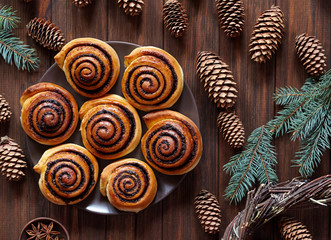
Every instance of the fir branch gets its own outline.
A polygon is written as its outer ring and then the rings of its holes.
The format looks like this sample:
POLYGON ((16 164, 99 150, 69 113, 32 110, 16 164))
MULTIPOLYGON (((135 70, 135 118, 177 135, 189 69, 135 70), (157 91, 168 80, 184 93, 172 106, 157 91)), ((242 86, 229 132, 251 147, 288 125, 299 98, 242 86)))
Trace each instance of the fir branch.
POLYGON ((0 53, 7 64, 8 63, 12 65, 14 63, 19 70, 28 70, 28 71, 37 69, 39 66, 39 59, 37 55, 35 50, 31 49, 28 45, 26 45, 18 38, 14 36, 11 32, 4 30, 0 30, 0 53))
MULTIPOLYGON (((316 128, 311 136, 303 140, 300 147, 298 152, 296 153, 295 160, 292 160, 294 166, 299 167, 299 171, 302 177, 308 177, 313 174, 315 169, 320 162, 322 154, 325 150, 330 148, 330 143, 329 139, 331 135, 331 117, 329 113, 322 121, 317 128, 316 128)), ((327 110, 331 112, 331 109, 327 110)))
POLYGON ((224 165, 224 170, 228 173, 232 174, 230 181, 225 194, 226 198, 237 203, 241 201, 257 179, 262 183, 276 182, 278 179, 273 166, 277 163, 274 148, 271 143, 272 139, 272 135, 265 125, 253 131, 250 137, 248 138, 246 147, 243 152, 232 157, 228 163, 224 165))
POLYGON ((307 177, 311 176, 318 165, 325 150, 330 148, 331 128, 331 69, 319 79, 313 78, 308 78, 300 90, 292 87, 281 88, 276 91, 275 98, 276 103, 283 106, 276 116, 264 126, 260 127, 253 131, 247 142, 244 151, 232 157, 228 163, 224 165, 224 169, 228 174, 232 175, 228 186, 225 192, 225 196, 232 202, 238 203, 242 199, 257 180, 261 183, 273 182, 277 181, 277 177, 274 167, 277 162, 275 155, 274 146, 271 144, 273 137, 278 137, 286 133, 292 133, 291 141, 299 140, 301 144, 299 150, 296 154, 295 160, 292 160, 295 166, 299 167, 299 171, 302 176, 307 177))
POLYGON ((20 18, 16 16, 16 11, 13 10, 11 6, 3 6, 2 8, 0 4, 0 30, 6 30, 10 31, 14 28, 16 28, 18 23, 20 22, 20 18))

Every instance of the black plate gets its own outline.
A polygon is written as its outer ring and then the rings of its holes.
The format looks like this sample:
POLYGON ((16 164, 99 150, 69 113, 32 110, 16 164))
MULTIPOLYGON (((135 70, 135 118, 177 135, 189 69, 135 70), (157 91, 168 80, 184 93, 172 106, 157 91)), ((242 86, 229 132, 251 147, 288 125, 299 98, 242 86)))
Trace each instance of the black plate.
MULTIPOLYGON (((75 205, 79 208, 99 214, 115 215, 125 213, 118 210, 111 205, 106 198, 101 195, 99 191, 99 180, 92 193, 85 199, 81 202, 75 205)), ((190 88, 185 84, 183 89, 183 93, 177 102, 171 109, 182 113, 194 121, 199 128, 199 117, 196 104, 190 88)), ((40 81, 43 82, 50 82, 62 86, 72 94, 76 100, 79 107, 89 98, 83 97, 76 93, 67 82, 64 72, 54 63, 43 76, 40 81)), ((185 177, 185 175, 177 176, 170 176, 162 174, 154 170, 158 183, 158 188, 156 196, 152 204, 154 204, 160 201, 171 193, 185 177)), ((119 57, 121 65, 120 74, 117 82, 109 92, 123 96, 121 89, 121 81, 124 70, 124 56, 129 55, 132 50, 140 46, 135 44, 125 42, 113 41, 108 42, 116 51, 119 57)), ((27 143, 28 153, 33 164, 37 164, 44 151, 51 147, 40 144, 27 137, 27 143)), ((80 121, 76 130, 74 133, 65 143, 74 143, 83 146, 79 129, 80 121)), ((120 159, 131 157, 144 160, 139 143, 135 150, 120 159)), ((101 174, 103 168, 113 161, 98 159, 101 174)), ((138 110, 138 111, 140 118, 147 113, 138 110)), ((142 120, 143 135, 147 129, 142 120)))

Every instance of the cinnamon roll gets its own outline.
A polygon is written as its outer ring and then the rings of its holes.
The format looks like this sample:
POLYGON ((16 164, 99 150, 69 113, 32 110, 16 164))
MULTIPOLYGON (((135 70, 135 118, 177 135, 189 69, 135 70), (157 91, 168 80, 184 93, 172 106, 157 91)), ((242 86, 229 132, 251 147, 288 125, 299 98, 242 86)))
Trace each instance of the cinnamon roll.
POLYGON ((133 158, 129 158, 115 162, 110 164, 102 171, 100 179, 100 191, 103 196, 107 196, 110 203, 116 208, 123 211, 138 212, 147 207, 153 200, 157 191, 157 181, 153 171, 145 162, 133 158))
POLYGON ((99 168, 96 158, 84 148, 74 144, 64 144, 49 149, 45 151, 38 163, 34 168, 35 171, 40 174, 39 185, 42 194, 50 201, 56 204, 62 205, 69 204, 74 204, 80 202, 88 196, 94 188, 97 181, 99 168))
POLYGON ((201 134, 198 128, 194 123, 194 122, 187 117, 177 112, 169 110, 163 110, 150 113, 145 115, 143 118, 148 128, 148 130, 143 137, 141 141, 141 145, 143 154, 148 163, 155 169, 162 173, 169 175, 180 175, 191 171, 198 163, 201 157, 203 148, 201 134))
POLYGON ((171 107, 180 98, 183 88, 183 72, 179 64, 175 58, 164 50, 154 47, 139 47, 132 51, 129 55, 125 57, 125 66, 126 68, 123 76, 121 85, 124 96, 128 101, 132 105, 136 108, 145 111, 149 111, 171 107))
POLYGON ((142 130, 139 116, 135 109, 123 98, 115 94, 111 94, 101 98, 87 101, 82 106, 79 113, 82 120, 80 129, 84 146, 93 154, 98 157, 104 159, 115 159, 123 156, 129 153, 135 149, 139 143, 142 130))
POLYGON ((92 38, 77 38, 66 44, 58 54, 54 57, 55 61, 64 72, 67 80, 74 90, 83 96, 91 98, 96 98, 105 95, 113 86, 117 80, 119 74, 120 66, 118 55, 112 47, 106 43, 100 40, 92 38))
POLYGON ((21 124, 26 134, 34 140, 42 144, 49 145, 56 145, 61 143, 68 139, 75 130, 78 122, 78 107, 76 101, 70 93, 58 85, 50 83, 38 83, 38 84, 31 86, 25 90, 20 99, 20 103, 22 107, 21 114, 21 124))

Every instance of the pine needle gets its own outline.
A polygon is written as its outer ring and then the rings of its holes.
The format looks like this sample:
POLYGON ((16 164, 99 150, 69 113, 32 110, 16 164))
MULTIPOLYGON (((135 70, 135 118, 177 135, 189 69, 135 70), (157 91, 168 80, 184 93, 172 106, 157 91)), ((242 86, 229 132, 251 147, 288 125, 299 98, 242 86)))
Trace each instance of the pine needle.
POLYGON ((26 45, 18 38, 14 36, 11 32, 4 30, 0 30, 0 53, 5 61, 7 63, 12 65, 14 63, 16 67, 20 70, 27 70, 29 71, 37 69, 39 66, 39 59, 35 50, 31 49, 28 45, 26 45))
POLYGON ((0 4, 0 30, 6 30, 10 31, 14 28, 18 26, 16 25, 20 22, 20 18, 16 16, 16 11, 13 11, 12 7, 10 6, 3 6, 2 8, 0 4))

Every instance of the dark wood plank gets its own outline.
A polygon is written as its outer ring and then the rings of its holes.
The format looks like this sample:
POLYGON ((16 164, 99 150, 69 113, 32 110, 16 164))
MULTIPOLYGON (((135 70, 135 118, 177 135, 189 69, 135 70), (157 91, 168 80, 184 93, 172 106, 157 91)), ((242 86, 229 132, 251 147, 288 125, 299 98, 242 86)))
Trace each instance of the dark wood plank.
POLYGON ((182 3, 187 10, 189 21, 189 26, 188 31, 182 38, 176 39, 165 29, 164 32, 164 48, 172 54, 179 62, 183 69, 185 81, 191 89, 196 101, 200 118, 200 127, 202 134, 204 149, 203 155, 198 166, 190 173, 186 177, 180 185, 163 203, 163 239, 216 239, 217 236, 212 237, 204 233, 194 213, 193 203, 195 195, 202 189, 206 189, 218 196, 218 184, 219 164, 217 158, 218 151, 217 146, 217 138, 218 134, 216 126, 216 118, 217 110, 215 105, 211 103, 204 91, 203 86, 196 77, 195 62, 198 51, 206 50, 219 52, 219 28, 214 1, 195 1, 183 0, 182 3))
MULTIPOLYGON (((27 36, 25 26, 28 21, 36 16, 48 18, 62 29, 68 41, 75 38, 87 36, 99 38, 103 40, 115 40, 131 42, 143 45, 152 45, 163 48, 176 57, 182 66, 187 83, 190 87, 196 100, 200 116, 200 128, 202 132, 204 144, 204 152, 200 163, 166 199, 140 213, 117 216, 105 216, 89 213, 70 206, 57 206, 48 202, 41 194, 37 185, 38 177, 30 163, 25 180, 19 183, 11 183, 0 176, 0 239, 17 239, 21 229, 28 220, 40 216, 47 216, 55 218, 67 226, 73 240, 100 239, 220 239, 226 226, 243 206, 230 205, 222 196, 230 178, 222 170, 223 166, 236 151, 230 148, 219 133, 216 124, 216 118, 219 110, 208 98, 195 74, 195 58, 198 51, 207 50, 218 53, 230 67, 238 84, 239 96, 235 109, 243 122, 248 137, 252 130, 270 120, 279 109, 275 107, 272 96, 276 88, 289 85, 300 87, 307 77, 303 67, 296 57, 294 48, 295 36, 303 32, 316 36, 322 42, 329 60, 327 65, 330 69, 331 5, 330 0, 275 0, 244 0, 246 17, 246 24, 241 36, 234 39, 229 39, 219 27, 214 0, 181 0, 188 12, 190 24, 187 34, 181 39, 174 39, 163 26, 161 8, 164 1, 146 1, 142 15, 137 17, 131 17, 124 14, 115 0, 95 0, 91 6, 79 10, 68 0, 35 0, 31 2, 3 0, 1 4, 11 5, 17 10, 22 22, 14 33, 37 50, 41 60, 40 70, 32 73, 17 71, 15 67, 7 65, 0 57, 1 72, 0 93, 4 95, 12 107, 13 117, 10 123, 2 126, 0 130, 1 136, 8 134, 18 142, 26 151, 25 142, 26 136, 20 126, 20 96, 27 87, 37 82, 53 62, 54 53, 43 48, 27 36), (282 45, 274 58, 266 64, 256 64, 251 61, 248 52, 248 45, 253 25, 260 14, 266 9, 270 8, 273 3, 280 6, 286 17, 286 30, 282 45), (193 200, 195 196, 202 189, 208 189, 220 199, 222 214, 221 233, 214 236, 204 233, 194 213, 193 200)), ((290 211, 287 215, 296 217, 308 226, 315 239, 330 239, 331 219, 330 209, 315 209, 290 211)), ((281 181, 298 176, 298 169, 289 167, 299 144, 289 142, 288 135, 275 141, 278 158, 277 172, 281 181)), ((256 232, 253 239, 280 239, 276 219, 256 232)), ((330 151, 324 155, 320 165, 317 169, 314 177, 330 173, 330 151)))

